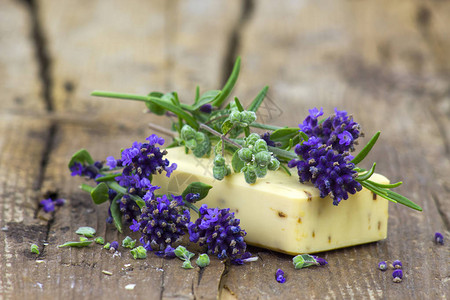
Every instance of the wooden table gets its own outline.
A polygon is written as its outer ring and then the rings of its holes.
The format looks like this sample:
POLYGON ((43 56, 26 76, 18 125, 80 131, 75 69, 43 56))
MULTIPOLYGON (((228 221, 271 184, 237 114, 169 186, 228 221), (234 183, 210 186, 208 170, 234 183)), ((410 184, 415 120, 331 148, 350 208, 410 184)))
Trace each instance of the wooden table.
POLYGON ((0 228, 0 299, 122 299, 129 296, 139 299, 175 298, 180 299, 257 299, 352 299, 446 299, 449 294, 449 247, 433 243, 434 232, 441 231, 449 239, 450 150, 450 3, 446 1, 285 1, 137 1, 1 0, 0 5, 0 228), (422 213, 394 204, 390 205, 388 239, 375 243, 321 253, 329 262, 328 267, 294 270, 290 256, 258 248, 250 249, 260 260, 243 266, 223 264, 216 257, 205 271, 181 269, 179 260, 166 260, 151 254, 147 260, 135 261, 125 252, 118 258, 96 246, 80 249, 59 249, 55 246, 78 237, 73 232, 80 226, 92 226, 109 241, 123 239, 129 232, 118 234, 111 225, 106 225, 107 206, 93 206, 87 194, 79 190, 81 178, 71 178, 66 165, 74 152, 84 146, 98 159, 118 154, 120 149, 149 136, 148 121, 168 127, 170 120, 143 113, 142 103, 92 98, 89 93, 95 89, 142 94, 152 91, 178 91, 182 101, 191 103, 197 83, 204 90, 221 88, 237 55, 242 57, 241 77, 234 91, 246 105, 264 85, 270 85, 269 100, 259 115, 259 122, 296 126, 312 107, 322 107, 330 115, 335 107, 349 111, 362 126, 367 137, 381 129, 382 136, 367 161, 377 161, 377 170, 394 181, 405 180, 399 191, 423 207, 422 213), (377 270, 379 260, 403 261, 405 277, 401 284, 392 283, 391 273, 377 270), (50 193, 66 199, 68 203, 53 214, 43 213, 37 203, 50 193), (288 282, 279 285, 273 275, 279 267, 286 271, 288 282), (42 251, 38 257, 30 252, 30 243, 37 243, 42 251), (125 290, 126 284, 136 284, 134 290, 125 290), (103 270, 110 271, 113 275, 104 275, 103 270))

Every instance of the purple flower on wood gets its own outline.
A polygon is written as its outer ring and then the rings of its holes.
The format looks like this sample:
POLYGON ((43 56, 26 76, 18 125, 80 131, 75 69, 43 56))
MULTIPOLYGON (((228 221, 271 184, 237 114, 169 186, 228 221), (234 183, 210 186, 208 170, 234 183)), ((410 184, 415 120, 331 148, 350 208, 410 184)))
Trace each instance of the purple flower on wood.
POLYGON ((438 232, 436 232, 434 238, 435 242, 442 245, 444 244, 444 237, 442 233, 438 232))
POLYGON ((275 279, 276 277, 277 282, 281 283, 285 283, 286 279, 284 276, 284 271, 283 271, 280 269, 278 269, 275 274, 275 279))
POLYGON ((358 173, 353 170, 354 164, 350 162, 349 157, 335 151, 329 146, 323 145, 318 137, 312 137, 307 141, 295 146, 295 153, 301 158, 291 160, 288 164, 289 168, 297 167, 300 183, 311 182, 319 189, 321 198, 329 195, 333 200, 333 205, 338 205, 342 199, 348 199, 348 193, 353 194, 362 189, 362 186, 355 179, 358 173))
MULTIPOLYGON (((142 209, 142 213, 139 218, 139 229, 142 234, 140 241, 148 251, 156 250, 157 251, 162 251, 172 244, 180 241, 183 234, 185 234, 185 230, 190 219, 190 215, 188 210, 184 210, 180 205, 182 204, 182 196, 173 196, 171 201, 165 194, 164 196, 155 199, 154 197, 145 199, 146 204, 142 209)), ((133 228, 137 228, 137 224, 133 224, 133 228)))
POLYGON ((217 255, 219 259, 224 259, 229 258, 233 259, 244 253, 246 248, 246 244, 243 238, 247 233, 239 227, 240 220, 234 218, 234 213, 229 212, 230 209, 208 208, 206 204, 203 204, 199 210, 200 217, 193 223, 191 222, 188 226, 191 242, 199 242, 200 246, 206 245, 209 253, 217 255))
POLYGON ((314 136, 319 138, 320 142, 328 146, 332 146, 333 149, 341 153, 354 150, 354 146, 358 137, 362 135, 359 124, 353 121, 352 117, 347 115, 347 111, 339 111, 335 108, 335 114, 327 118, 320 123, 317 118, 323 115, 323 109, 314 108, 314 109, 309 110, 310 115, 306 117, 302 124, 299 124, 299 129, 310 137, 314 136))
POLYGON ((55 209, 55 205, 52 199, 51 198, 47 198, 40 201, 40 204, 45 212, 50 213, 48 212, 53 212, 55 209))

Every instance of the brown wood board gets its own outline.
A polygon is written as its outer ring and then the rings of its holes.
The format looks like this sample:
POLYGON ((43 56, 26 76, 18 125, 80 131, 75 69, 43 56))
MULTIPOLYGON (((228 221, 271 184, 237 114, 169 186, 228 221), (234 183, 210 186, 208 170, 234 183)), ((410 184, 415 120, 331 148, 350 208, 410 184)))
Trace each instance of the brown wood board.
MULTIPOLYGON (((119 2, 89 1, 81 5, 68 1, 33 0, 21 2, 4 1, 1 5, 8 18, 0 18, 1 38, 0 70, 4 79, 0 85, 2 112, 0 122, 0 250, 0 299, 88 298, 115 299, 124 297, 178 299, 330 298, 335 299, 366 298, 445 299, 449 291, 448 245, 438 246, 433 241, 434 231, 441 231, 448 238, 450 211, 448 199, 450 195, 450 107, 449 64, 450 42, 446 20, 450 5, 443 1, 421 3, 410 1, 312 1, 281 3, 269 1, 243 1, 241 5, 224 1, 208 4, 198 1, 139 1, 119 2), (406 182, 398 190, 423 207, 422 214, 394 204, 390 205, 388 239, 380 242, 321 253, 330 262, 327 267, 294 270, 290 256, 250 246, 260 260, 243 266, 223 264, 215 257, 206 269, 182 270, 180 260, 164 260, 152 254, 145 260, 134 261, 123 247, 119 258, 95 244, 83 249, 57 248, 59 244, 79 238, 74 232, 79 226, 92 226, 108 241, 121 241, 126 235, 139 236, 126 230, 122 235, 105 222, 107 211, 105 204, 96 207, 85 193, 78 189, 82 179, 70 177, 67 165, 71 155, 80 148, 87 148, 98 160, 113 155, 136 140, 141 141, 150 134, 147 122, 168 126, 168 120, 142 113, 143 104, 93 98, 88 95, 94 88, 145 94, 152 90, 179 91, 183 102, 191 102, 197 83, 203 90, 220 88, 235 55, 242 55, 241 77, 234 92, 246 105, 265 84, 270 86, 268 98, 258 115, 260 122, 296 126, 313 106, 324 107, 325 113, 332 113, 335 107, 349 111, 362 126, 367 139, 379 129, 383 134, 364 166, 377 161, 377 171, 392 179, 406 182), (392 283, 391 271, 383 272, 376 269, 379 260, 403 260, 405 278, 401 284, 392 283), (50 192, 67 199, 67 204, 52 214, 43 213, 37 205, 50 192), (287 282, 281 285, 275 281, 275 272, 279 267, 287 273, 287 282), (30 243, 37 243, 42 252, 38 257, 29 252, 30 243), (127 284, 137 284, 133 290, 124 289, 127 284)), ((190 250, 202 251, 189 243, 190 250)))

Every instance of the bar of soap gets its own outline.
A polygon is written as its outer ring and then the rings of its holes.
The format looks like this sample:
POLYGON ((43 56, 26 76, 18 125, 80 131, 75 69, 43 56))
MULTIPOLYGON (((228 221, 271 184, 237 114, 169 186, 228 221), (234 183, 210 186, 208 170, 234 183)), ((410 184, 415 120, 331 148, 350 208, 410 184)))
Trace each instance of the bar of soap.
MULTIPOLYGON (((342 200, 339 206, 334 206, 330 197, 320 198, 318 190, 312 184, 301 184, 295 171, 290 176, 281 170, 273 172, 269 171, 265 178, 259 178, 255 184, 250 185, 245 182, 243 174, 233 174, 220 181, 214 179, 212 175, 212 159, 206 158, 197 158, 191 154, 186 155, 184 148, 173 148, 168 150, 167 157, 171 163, 175 162, 178 166, 170 178, 163 176, 155 176, 152 183, 161 186, 160 192, 167 193, 181 194, 188 184, 195 181, 200 181, 213 186, 206 198, 199 202, 198 206, 205 203, 210 207, 228 208, 235 213, 235 217, 241 220, 241 228, 246 231, 245 241, 249 244, 293 255, 304 253, 313 253, 378 241, 387 238, 388 201, 363 188, 360 192, 350 196, 348 200, 342 200)), ((381 175, 375 173, 370 179, 375 182, 388 183, 388 179, 381 175)), ((195 212, 191 216, 195 218, 195 212)))

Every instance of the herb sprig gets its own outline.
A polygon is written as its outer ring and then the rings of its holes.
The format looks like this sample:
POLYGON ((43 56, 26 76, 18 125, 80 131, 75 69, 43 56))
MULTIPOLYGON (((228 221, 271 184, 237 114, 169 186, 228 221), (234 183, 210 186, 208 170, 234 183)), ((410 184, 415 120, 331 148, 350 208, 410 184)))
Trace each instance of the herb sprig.
MULTIPOLYGON (((402 182, 391 184, 380 184, 370 180, 375 168, 375 162, 368 171, 358 166, 371 150, 380 136, 380 132, 376 133, 362 150, 353 158, 349 153, 354 150, 358 137, 362 135, 359 125, 344 111, 335 110, 335 115, 319 120, 323 113, 322 109, 314 108, 298 128, 273 126, 256 122, 256 113, 266 97, 268 90, 267 85, 262 89, 245 110, 237 96, 233 101, 227 102, 239 74, 241 61, 238 57, 228 80, 221 90, 210 90, 202 94, 197 86, 193 104, 182 103, 175 92, 168 93, 152 92, 147 95, 138 95, 99 91, 92 92, 93 96, 139 101, 144 102, 150 112, 160 115, 177 116, 172 125, 172 130, 178 133, 170 147, 184 146, 187 154, 191 151, 197 157, 214 156, 213 174, 216 179, 220 180, 234 172, 244 172, 245 180, 250 184, 255 183, 257 179, 265 176, 268 170, 273 171, 280 167, 290 175, 288 168, 297 168, 300 182, 311 181, 320 191, 321 197, 331 196, 335 205, 348 198, 348 193, 354 193, 363 187, 388 200, 421 211, 422 208, 407 198, 390 190, 399 186, 402 182), (263 129, 269 132, 263 136, 251 132, 252 128, 263 129), (231 155, 231 168, 226 161, 226 155, 231 155)), ((96 202, 106 201, 105 185, 99 184, 95 189, 83 188, 91 193, 96 202)), ((145 202, 139 196, 129 195, 141 209, 145 202)), ((117 186, 107 183, 107 187, 111 188, 121 195, 127 194, 117 186)), ((77 159, 93 162, 84 152, 80 152, 77 159)), ((112 174, 100 181, 112 179, 118 174, 112 174)))

